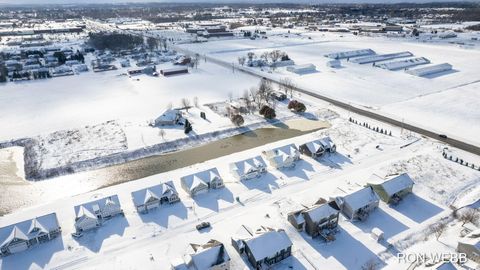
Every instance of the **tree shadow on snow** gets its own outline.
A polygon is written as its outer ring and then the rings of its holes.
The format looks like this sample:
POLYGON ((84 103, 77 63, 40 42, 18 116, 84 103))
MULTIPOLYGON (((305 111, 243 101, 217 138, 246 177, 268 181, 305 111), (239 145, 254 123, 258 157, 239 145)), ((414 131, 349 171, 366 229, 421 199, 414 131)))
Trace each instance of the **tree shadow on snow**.
POLYGON ((129 225, 129 224, 125 217, 121 216, 117 216, 105 221, 104 221, 102 225, 95 229, 88 231, 84 232, 82 237, 78 238, 74 238, 79 244, 96 253, 102 248, 103 241, 107 239, 113 235, 117 235, 122 236, 125 230, 129 225))
POLYGON ((206 208, 210 209, 216 212, 220 211, 219 210, 219 200, 222 200, 231 203, 235 202, 234 201, 234 197, 231 191, 225 187, 224 188, 218 189, 213 189, 208 192, 203 194, 199 194, 193 198, 195 202, 199 207, 206 208))
POLYGON ((394 206, 390 206, 391 208, 412 220, 418 223, 421 223, 434 216, 440 213, 444 210, 438 206, 420 197, 414 193, 412 193, 403 198, 403 199, 399 204, 394 206))
POLYGON ((388 239, 410 228, 409 227, 400 222, 391 216, 380 208, 378 208, 372 212, 366 220, 362 221, 354 221, 353 224, 359 228, 364 232, 370 234, 373 228, 378 228, 383 231, 385 239, 388 239))
POLYGON ((0 259, 0 269, 25 269, 38 268, 43 269, 47 268, 46 266, 56 252, 65 250, 63 241, 62 236, 59 236, 54 239, 50 241, 40 244, 38 244, 31 248, 25 251, 5 257, 0 259))

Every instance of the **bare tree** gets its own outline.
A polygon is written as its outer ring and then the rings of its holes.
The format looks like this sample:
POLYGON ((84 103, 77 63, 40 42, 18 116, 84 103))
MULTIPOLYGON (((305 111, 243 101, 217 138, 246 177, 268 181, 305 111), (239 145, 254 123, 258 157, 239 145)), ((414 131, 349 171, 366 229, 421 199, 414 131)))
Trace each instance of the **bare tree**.
POLYGON ((244 65, 246 61, 246 57, 244 56, 240 56, 242 57, 238 57, 238 62, 241 66, 245 66, 244 65))
POLYGON ((181 104, 186 110, 188 113, 188 109, 190 108, 190 100, 186 98, 182 98, 181 103, 181 104))
POLYGON ((258 94, 261 100, 262 100, 266 103, 268 103, 270 97, 273 92, 273 88, 271 82, 268 80, 264 78, 263 77, 260 81, 258 89, 258 94))
POLYGON ((435 234, 437 241, 439 238, 444 232, 446 230, 447 226, 446 222, 442 221, 439 222, 431 225, 431 231, 435 234))
POLYGON ((464 211, 463 210, 459 217, 459 220, 462 221, 462 226, 463 226, 467 223, 471 223, 476 225, 480 217, 480 213, 478 210, 474 209, 468 209, 464 211))
POLYGON ((199 100, 197 96, 196 96, 193 98, 194 106, 197 108, 201 107, 199 105, 199 100))
POLYGON ((292 80, 290 78, 286 77, 280 80, 280 87, 285 93, 285 94, 290 96, 290 98, 293 98, 293 91, 295 90, 296 86, 292 80))
POLYGON ((233 99, 233 93, 230 91, 228 94, 228 98, 231 103, 233 99))
POLYGON ((165 137, 166 133, 164 129, 160 129, 159 132, 159 136, 163 139, 161 140, 165 140, 165 137))
POLYGON ((268 52, 263 52, 260 56, 260 58, 264 60, 266 62, 268 62, 269 54, 268 52))
POLYGON ((243 96, 242 96, 245 103, 246 107, 248 111, 249 113, 251 109, 251 102, 252 104, 250 97, 249 91, 247 90, 246 90, 243 92, 243 96))
POLYGON ((376 261, 374 260, 376 259, 371 259, 369 260, 363 265, 361 269, 364 270, 376 270, 378 267, 378 265, 376 261))
POLYGON ((249 52, 248 51, 247 56, 250 62, 251 61, 256 57, 254 56, 256 56, 254 52, 249 52))
POLYGON ((269 55, 273 63, 277 62, 282 56, 282 52, 279 50, 274 50, 270 52, 269 55))
POLYGON ((260 98, 258 93, 258 89, 256 87, 252 87, 250 88, 250 92, 252 99, 253 103, 256 104, 258 108, 260 108, 262 104, 262 102, 260 98))

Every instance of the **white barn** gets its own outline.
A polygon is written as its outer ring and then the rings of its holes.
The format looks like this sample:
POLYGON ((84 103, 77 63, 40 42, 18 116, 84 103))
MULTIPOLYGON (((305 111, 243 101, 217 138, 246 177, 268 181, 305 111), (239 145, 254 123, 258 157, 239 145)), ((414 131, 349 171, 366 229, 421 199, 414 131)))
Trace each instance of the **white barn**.
POLYGON ((285 69, 288 71, 300 75, 308 73, 312 73, 316 71, 316 66, 312 64, 305 64, 303 65, 297 65, 289 66, 285 69))

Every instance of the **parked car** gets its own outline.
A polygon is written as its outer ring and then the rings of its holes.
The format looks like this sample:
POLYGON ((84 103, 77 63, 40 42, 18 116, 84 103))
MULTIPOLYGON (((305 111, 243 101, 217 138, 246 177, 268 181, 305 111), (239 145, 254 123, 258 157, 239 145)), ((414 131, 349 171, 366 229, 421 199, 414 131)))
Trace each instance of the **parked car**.
POLYGON ((211 226, 210 222, 203 222, 201 223, 197 225, 196 224, 196 229, 199 231, 210 227, 211 226))
POLYGON ((438 136, 443 139, 447 139, 448 138, 447 135, 443 134, 439 134, 438 136))
POLYGON ((272 94, 272 98, 273 98, 279 101, 283 101, 287 99, 287 95, 281 92, 276 92, 272 94))

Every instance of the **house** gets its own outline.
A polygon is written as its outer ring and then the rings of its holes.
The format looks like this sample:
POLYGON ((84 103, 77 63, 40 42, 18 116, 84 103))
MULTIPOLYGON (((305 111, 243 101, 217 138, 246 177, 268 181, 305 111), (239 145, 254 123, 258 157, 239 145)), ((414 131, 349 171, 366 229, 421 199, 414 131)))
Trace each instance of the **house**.
POLYGON ((297 65, 287 66, 286 69, 288 71, 299 75, 316 72, 316 66, 312 64, 305 64, 303 65, 297 65))
POLYGON ((230 171, 235 178, 240 181, 247 180, 257 177, 259 177, 264 173, 266 173, 266 164, 263 159, 259 156, 256 157, 236 162, 229 164, 230 171))
POLYGON ((254 269, 264 269, 289 257, 292 251, 292 243, 285 231, 281 230, 275 230, 268 228, 262 228, 253 233, 249 228, 242 226, 243 235, 232 237, 232 244, 237 251, 241 254, 245 253, 250 263, 254 269))
POLYGON ((457 252, 461 253, 465 253, 467 258, 479 264, 480 264, 480 230, 477 230, 472 232, 458 242, 457 248, 457 252))
POLYGON ((148 213, 148 211, 156 208, 163 204, 168 203, 170 204, 176 202, 180 201, 180 199, 172 181, 168 181, 160 184, 143 189, 135 191, 131 193, 133 202, 138 212, 143 213, 148 213))
POLYGON ((336 146, 330 138, 331 137, 326 137, 321 139, 308 142, 299 146, 299 151, 303 154, 309 156, 313 158, 318 158, 322 156, 326 153, 335 153, 336 151, 336 146))
POLYGON ((2 257, 24 251, 36 245, 52 240, 61 234, 61 227, 60 227, 55 213, 52 213, 45 215, 0 228, 0 257, 2 257))
POLYGON ((303 209, 296 210, 288 213, 287 215, 287 219, 297 230, 298 231, 303 231, 305 224, 305 220, 303 215, 303 211, 307 208, 301 208, 303 209))
POLYGON ((176 109, 168 109, 164 111, 163 114, 154 120, 154 124, 155 126, 174 125, 178 123, 182 116, 180 111, 176 109))
POLYGON ((386 180, 376 175, 372 175, 368 183, 378 195, 382 201, 389 204, 394 203, 398 203, 402 198, 411 193, 413 188, 414 182, 406 172, 402 174, 391 177, 386 180))
POLYGON ((284 168, 290 168, 295 166, 295 162, 300 159, 300 153, 298 149, 295 144, 291 144, 279 147, 263 152, 263 153, 270 165, 277 169, 284 168))
POLYGON ((193 197, 198 194, 206 192, 210 189, 216 189, 224 187, 223 181, 219 174, 218 170, 215 168, 211 168, 211 169, 185 176, 181 178, 181 185, 183 189, 193 197))
POLYGON ((316 205, 312 207, 303 211, 302 214, 305 221, 305 230, 307 234, 313 237, 322 236, 325 240, 330 241, 334 239, 333 232, 338 226, 339 216, 339 210, 335 209, 327 203, 316 205))
POLYGON ((340 60, 332 60, 328 61, 326 65, 331 68, 339 68, 341 67, 341 63, 340 60))
POLYGON ((355 219, 363 220, 367 218, 370 213, 378 207, 379 203, 379 198, 377 194, 373 190, 371 187, 366 187, 347 195, 343 197, 339 197, 335 198, 335 202, 341 212, 348 218, 352 220, 355 219))
POLYGON ((225 247, 222 243, 216 240, 210 240, 205 244, 201 245, 191 244, 191 248, 192 252, 187 256, 188 266, 196 270, 230 270, 230 262, 231 260, 225 247))
POLYGON ((117 195, 107 197, 103 198, 83 204, 75 206, 74 208, 76 215, 75 222, 75 226, 77 233, 79 233, 93 229, 100 226, 103 220, 111 218, 118 215, 123 214, 119 200, 117 195))

